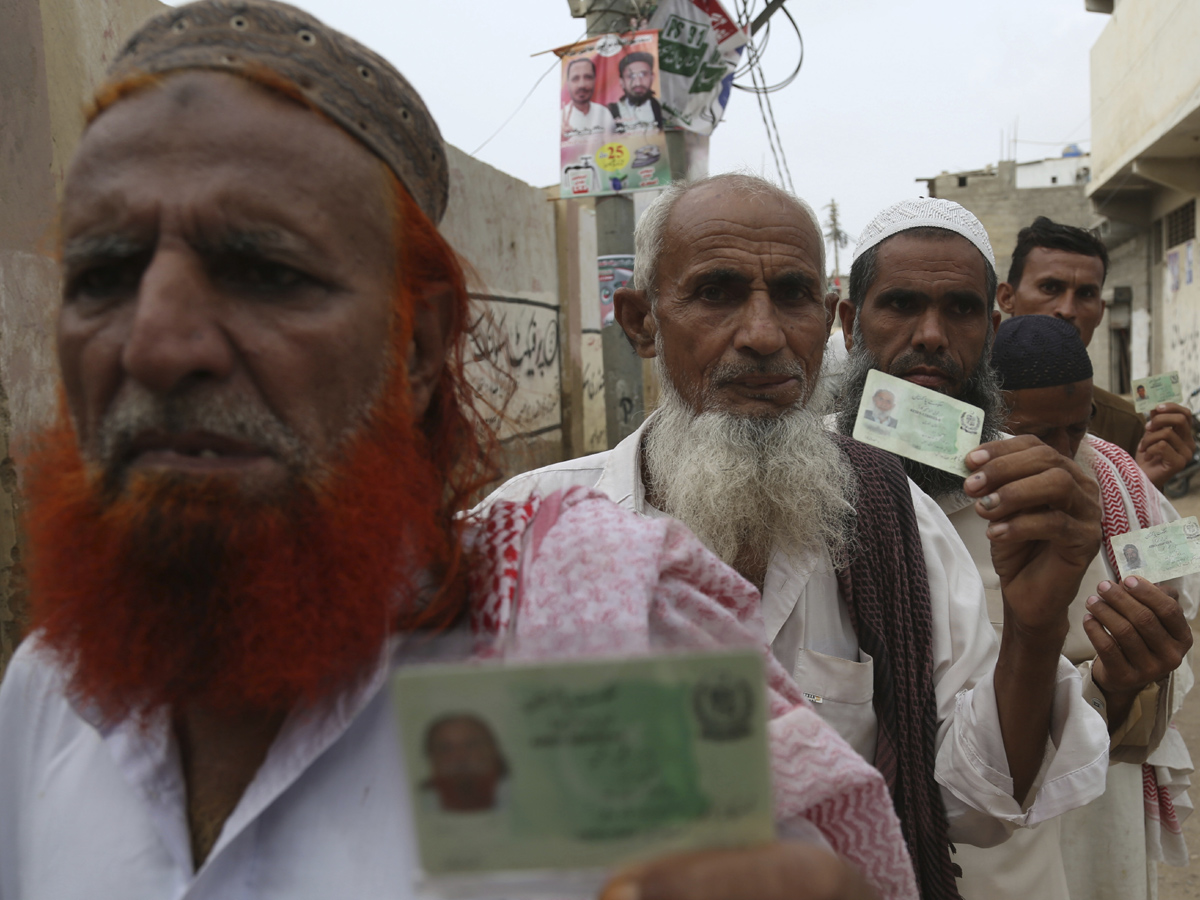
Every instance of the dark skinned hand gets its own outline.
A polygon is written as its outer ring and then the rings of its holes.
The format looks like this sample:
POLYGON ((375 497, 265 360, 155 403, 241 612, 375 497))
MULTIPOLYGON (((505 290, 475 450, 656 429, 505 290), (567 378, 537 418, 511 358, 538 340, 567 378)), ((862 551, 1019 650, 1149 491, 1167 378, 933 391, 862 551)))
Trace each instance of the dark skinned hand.
POLYGON ((1100 582, 1097 594, 1087 599, 1089 613, 1084 620, 1084 628, 1097 653, 1092 669, 1093 679, 1106 694, 1135 696, 1148 686, 1167 676, 1179 666, 1193 643, 1192 631, 1176 599, 1164 590, 1144 579, 1130 576, 1119 582, 1100 582))
POLYGON ((878 896, 853 866, 831 851, 812 844, 777 842, 760 847, 735 850, 712 850, 667 857, 625 870, 610 880, 601 893, 600 900, 877 900, 878 896))
POLYGON ((1145 433, 1137 447, 1136 461, 1153 484, 1161 490, 1169 479, 1183 469, 1191 459, 1195 448, 1191 410, 1177 403, 1166 403, 1156 406, 1147 424, 1145 433))
POLYGON ((964 491, 977 500, 974 510, 991 524, 987 527, 994 569, 999 577, 1008 615, 1014 616, 1014 625, 1029 635, 1057 630, 1064 639, 1067 628, 1066 614, 1086 569, 1099 550, 1101 539, 1099 492, 1096 482, 1086 476, 1078 465, 1030 434, 983 444, 967 456, 967 464, 973 473, 965 480, 964 491))

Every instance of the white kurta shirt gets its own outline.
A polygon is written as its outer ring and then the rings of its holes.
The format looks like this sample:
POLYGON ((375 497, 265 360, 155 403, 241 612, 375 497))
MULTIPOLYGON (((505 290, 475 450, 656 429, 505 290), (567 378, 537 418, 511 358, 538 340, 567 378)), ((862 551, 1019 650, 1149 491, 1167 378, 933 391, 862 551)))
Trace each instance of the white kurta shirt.
POLYGON ((568 137, 583 137, 610 133, 615 131, 615 121, 610 111, 602 104, 591 102, 587 113, 581 113, 573 103, 564 108, 564 119, 568 137))
MULTIPOLYGON (((1079 673, 1066 659, 1060 659, 1047 757, 1034 797, 1024 808, 1014 800, 991 675, 998 655, 998 640, 988 620, 980 576, 965 547, 938 505, 909 481, 929 579, 933 632, 933 672, 938 718, 936 781, 940 784, 950 823, 950 839, 986 846, 1005 839, 1013 828, 1034 824, 1089 802, 1104 790, 1108 737, 1104 720, 1082 700, 1079 673)), ((767 633, 775 654, 823 716, 869 761, 873 760, 877 724, 873 706, 873 662, 861 653, 827 553, 797 548, 775 548, 764 582, 763 610, 767 633)), ((573 485, 594 486, 621 506, 644 515, 664 515, 646 503, 640 463, 642 438, 652 418, 610 451, 552 465, 516 476, 483 501, 481 507, 500 499, 520 499, 535 491, 545 495, 573 485)))
POLYGON ((165 900, 330 900, 334 898, 409 898, 415 896, 416 844, 395 716, 384 683, 391 668, 385 659, 362 685, 306 714, 289 717, 198 873, 193 867, 186 813, 186 789, 166 714, 143 730, 130 720, 110 729, 98 729, 62 695, 60 668, 37 653, 35 641, 27 640, 8 664, 0 696, 0 751, 0 900, 125 900, 129 898, 165 900))

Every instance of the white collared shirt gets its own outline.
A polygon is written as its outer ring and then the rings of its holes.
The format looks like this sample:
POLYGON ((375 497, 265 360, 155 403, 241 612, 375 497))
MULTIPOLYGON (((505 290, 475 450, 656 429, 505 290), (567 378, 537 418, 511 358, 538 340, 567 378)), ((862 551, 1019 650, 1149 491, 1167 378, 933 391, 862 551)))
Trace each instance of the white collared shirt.
MULTIPOLYGON (((1082 700, 1079 673, 1064 657, 1059 660, 1051 732, 1037 791, 1024 808, 1014 798, 991 676, 998 653, 998 640, 988 620, 982 582, 969 553, 936 503, 909 481, 928 574, 933 628, 933 672, 938 717, 936 777, 950 818, 950 839, 985 846, 1001 841, 1016 827, 1031 825, 1083 805, 1098 796, 1104 789, 1108 739, 1104 720, 1082 700)), ((873 761, 877 723, 873 707, 872 661, 862 655, 826 551, 776 547, 769 564, 763 590, 763 615, 775 656, 789 670, 819 711, 866 760, 873 761)), ((647 504, 640 470, 641 440, 653 416, 613 450, 555 464, 514 477, 479 505, 525 497, 536 490, 544 496, 572 485, 594 486, 623 507, 648 516, 664 515, 647 504)))
POLYGON ((564 116, 568 135, 572 137, 581 137, 611 133, 615 131, 615 120, 607 107, 600 103, 590 102, 587 113, 582 113, 573 103, 568 105, 564 116))
POLYGON ((388 692, 382 689, 391 666, 385 658, 364 683, 305 714, 294 714, 286 722, 200 870, 194 870, 186 814, 186 789, 167 714, 141 729, 132 719, 111 728, 98 728, 63 696, 59 668, 28 639, 9 663, 0 695, 0 742, 0 900, 122 900, 148 898, 159 900, 330 900, 334 898, 409 898, 415 896, 416 849, 409 788, 403 773, 403 753, 388 692))

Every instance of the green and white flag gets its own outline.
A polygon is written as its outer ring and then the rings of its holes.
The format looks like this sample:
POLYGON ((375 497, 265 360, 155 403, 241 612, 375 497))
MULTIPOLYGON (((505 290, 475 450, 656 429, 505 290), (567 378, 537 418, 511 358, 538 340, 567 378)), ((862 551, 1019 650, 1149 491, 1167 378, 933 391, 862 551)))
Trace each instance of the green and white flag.
POLYGON ((659 77, 660 99, 668 127, 676 127, 705 135, 711 134, 723 114, 731 90, 732 76, 739 63, 741 50, 748 42, 748 37, 717 0, 661 0, 650 17, 648 28, 659 30, 659 77))

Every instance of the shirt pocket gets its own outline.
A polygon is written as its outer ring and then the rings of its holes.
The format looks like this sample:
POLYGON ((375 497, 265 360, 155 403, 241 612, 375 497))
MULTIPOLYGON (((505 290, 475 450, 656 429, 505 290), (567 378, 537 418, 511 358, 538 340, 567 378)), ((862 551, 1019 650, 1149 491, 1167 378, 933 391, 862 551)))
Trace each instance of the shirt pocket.
POLYGON ((877 722, 873 707, 873 657, 859 650, 859 662, 827 655, 813 650, 802 649, 797 652, 793 673, 795 681, 820 716, 829 724, 861 755, 869 762, 873 762, 876 744, 877 722))

